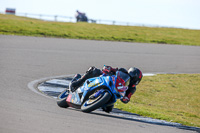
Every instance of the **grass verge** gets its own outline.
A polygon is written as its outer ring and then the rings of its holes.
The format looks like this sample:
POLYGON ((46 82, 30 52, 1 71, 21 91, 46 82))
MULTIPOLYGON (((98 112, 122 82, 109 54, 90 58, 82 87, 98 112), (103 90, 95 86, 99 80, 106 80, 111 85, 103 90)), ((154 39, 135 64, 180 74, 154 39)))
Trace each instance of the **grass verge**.
POLYGON ((128 104, 124 104, 119 101, 114 106, 122 110, 153 118, 165 120, 167 121, 180 123, 184 125, 191 126, 200 127, 200 74, 168 74, 164 75, 160 75, 149 77, 144 77, 140 84, 138 85, 136 93, 132 96, 131 100, 128 104))
POLYGON ((189 45, 200 46, 200 30, 177 29, 175 28, 154 28, 146 27, 128 26, 106 25, 99 24, 81 23, 75 23, 53 22, 49 22, 40 20, 17 16, 0 14, 0 34, 14 35, 37 36, 54 37, 79 39, 98 40, 117 41, 132 42, 153 43, 170 44, 189 45))

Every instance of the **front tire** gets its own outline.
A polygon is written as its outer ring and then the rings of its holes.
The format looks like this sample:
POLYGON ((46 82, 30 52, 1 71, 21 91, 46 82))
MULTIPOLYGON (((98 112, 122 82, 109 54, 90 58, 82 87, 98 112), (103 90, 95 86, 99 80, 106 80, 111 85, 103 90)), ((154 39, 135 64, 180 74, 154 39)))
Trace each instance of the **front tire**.
POLYGON ((105 93, 104 91, 104 93, 99 96, 101 97, 99 97, 95 100, 91 102, 90 101, 91 99, 90 98, 83 103, 81 107, 81 110, 84 112, 88 113, 95 110, 96 109, 100 107, 109 101, 111 97, 110 93, 106 91, 105 93))
POLYGON ((57 105, 62 108, 66 108, 69 107, 69 106, 66 101, 66 100, 68 96, 68 90, 66 90, 62 92, 57 98, 57 105))

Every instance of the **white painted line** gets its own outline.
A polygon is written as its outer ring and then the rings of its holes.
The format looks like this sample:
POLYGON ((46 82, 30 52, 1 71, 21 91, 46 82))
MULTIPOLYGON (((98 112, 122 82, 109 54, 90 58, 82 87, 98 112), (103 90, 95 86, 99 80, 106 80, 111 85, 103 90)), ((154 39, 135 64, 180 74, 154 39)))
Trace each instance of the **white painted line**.
POLYGON ((62 79, 64 80, 60 79, 54 79, 46 81, 46 83, 56 84, 60 85, 64 85, 65 87, 65 85, 69 85, 70 81, 68 80, 66 80, 62 79))
POLYGON ((144 73, 143 76, 155 76, 157 74, 149 73, 144 73))
POLYGON ((43 78, 29 82, 28 84, 28 88, 32 91, 42 96, 52 99, 52 97, 50 97, 44 94, 37 89, 38 84, 44 82, 44 81, 56 78, 69 77, 74 76, 74 74, 69 74, 71 75, 67 75, 55 76, 43 78))
POLYGON ((35 80, 31 82, 28 83, 28 88, 32 91, 38 94, 48 98, 52 98, 46 95, 41 92, 40 92, 37 90, 36 89, 37 84, 43 80, 41 79, 37 80, 35 80))
POLYGON ((66 89, 64 88, 55 87, 45 86, 38 86, 38 90, 43 91, 47 91, 56 92, 60 92, 60 93, 66 89))
POLYGON ((123 117, 128 118, 134 119, 135 120, 139 120, 151 123, 157 123, 166 125, 181 126, 181 124, 179 123, 172 122, 168 122, 163 120, 155 119, 147 117, 137 116, 135 116, 127 114, 123 114, 123 110, 122 113, 117 113, 111 112, 111 114, 123 117))

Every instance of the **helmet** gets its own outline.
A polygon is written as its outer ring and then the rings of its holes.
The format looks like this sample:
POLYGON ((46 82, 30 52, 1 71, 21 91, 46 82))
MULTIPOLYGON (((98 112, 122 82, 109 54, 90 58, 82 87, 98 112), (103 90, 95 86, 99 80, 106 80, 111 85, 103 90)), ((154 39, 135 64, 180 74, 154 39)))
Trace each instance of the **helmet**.
POLYGON ((131 67, 128 71, 129 76, 130 74, 131 80, 130 82, 134 84, 132 85, 138 85, 141 80, 143 76, 141 71, 137 68, 133 67, 131 67))
POLYGON ((127 74, 128 74, 128 72, 125 68, 121 68, 117 71, 121 71, 127 74))

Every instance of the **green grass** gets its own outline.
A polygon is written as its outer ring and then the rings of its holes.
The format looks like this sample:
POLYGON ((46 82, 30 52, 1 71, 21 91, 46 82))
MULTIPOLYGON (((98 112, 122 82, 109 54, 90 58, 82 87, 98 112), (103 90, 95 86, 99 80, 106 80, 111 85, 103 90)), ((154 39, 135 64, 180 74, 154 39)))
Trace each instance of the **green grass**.
POLYGON ((139 85, 138 84, 137 90, 133 96, 132 95, 131 101, 127 104, 123 104, 120 100, 114 105, 119 109, 130 112, 139 114, 140 115, 173 122, 177 122, 187 126, 191 126, 200 127, 200 74, 168 74, 164 75, 160 75, 149 77, 144 77, 139 85))
POLYGON ((68 38, 80 39, 97 40, 119 41, 130 42, 156 43, 167 44, 192 45, 200 46, 200 30, 177 29, 175 28, 153 28, 147 27, 127 26, 105 25, 100 24, 78 23, 51 22, 44 21, 11 15, 6 15, 0 14, 0 34, 13 35, 37 36, 53 37, 68 38))

